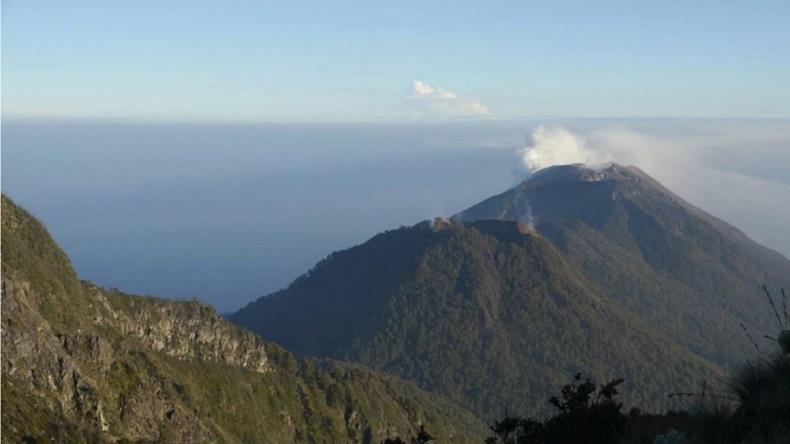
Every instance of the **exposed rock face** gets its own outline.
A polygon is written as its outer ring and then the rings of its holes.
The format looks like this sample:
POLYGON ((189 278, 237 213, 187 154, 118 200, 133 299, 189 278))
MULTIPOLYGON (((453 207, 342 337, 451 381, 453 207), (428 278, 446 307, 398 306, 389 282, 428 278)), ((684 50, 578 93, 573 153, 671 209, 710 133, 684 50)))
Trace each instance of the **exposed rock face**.
MULTIPOLYGON (((62 335, 56 335, 50 326, 31 305, 35 301, 30 283, 23 281, 16 281, 8 276, 15 273, 5 271, 2 280, 3 300, 2 323, 2 370, 5 377, 11 377, 29 385, 30 389, 47 391, 54 393, 66 415, 91 424, 97 428, 106 431, 107 426, 101 403, 96 394, 96 384, 83 374, 75 363, 69 351, 77 351, 74 346, 75 342, 62 335), (27 326, 20 329, 16 326, 27 326)), ((80 347, 79 352, 89 355, 91 361, 100 363, 98 341, 89 341, 86 347, 80 347)))
MULTIPOLYGON (((113 441, 121 437, 137 440, 159 440, 161 436, 159 423, 166 420, 174 431, 173 437, 184 442, 202 442, 214 440, 216 436, 208 430, 192 412, 167 399, 162 390, 163 380, 140 380, 141 389, 131 396, 118 396, 107 388, 107 377, 116 363, 118 346, 99 334, 83 333, 81 329, 70 333, 56 332, 51 325, 40 313, 37 305, 40 300, 30 282, 20 278, 14 271, 4 270, 2 280, 3 299, 2 322, 2 365, 4 388, 8 385, 42 399, 51 410, 62 415, 61 420, 70 422, 83 431, 76 435, 97 433, 97 440, 113 441)), ((11 436, 28 434, 28 430, 11 430, 11 436)), ((3 419, 3 426, 14 427, 3 419)))
POLYGON ((259 373, 270 370, 264 342, 261 338, 249 332, 241 330, 230 325, 211 307, 197 302, 181 303, 150 298, 133 299, 128 301, 128 310, 114 310, 101 289, 94 289, 96 299, 106 310, 106 316, 96 318, 98 323, 116 328, 125 336, 136 338, 152 349, 181 360, 211 360, 252 370, 259 373))

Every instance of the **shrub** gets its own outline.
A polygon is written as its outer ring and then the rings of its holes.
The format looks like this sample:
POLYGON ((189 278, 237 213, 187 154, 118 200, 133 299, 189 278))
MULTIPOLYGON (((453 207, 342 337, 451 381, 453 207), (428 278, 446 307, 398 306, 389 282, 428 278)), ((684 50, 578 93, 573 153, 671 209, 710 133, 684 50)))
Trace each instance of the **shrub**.
POLYGON ((543 422, 530 418, 509 417, 495 423, 491 428, 495 435, 487 440, 488 444, 502 443, 507 444, 535 444, 550 443, 554 444, 615 443, 622 439, 627 423, 627 417, 621 412, 623 404, 616 401, 617 387, 624 379, 616 379, 596 389, 596 384, 588 378, 582 381, 582 374, 576 374, 573 382, 562 387, 560 396, 552 397, 549 401, 558 410, 557 414, 543 422))
POLYGON ((745 439, 752 440, 770 440, 780 436, 790 436, 790 354, 782 353, 770 357, 749 362, 740 368, 733 377, 730 383, 731 388, 740 400, 740 405, 732 417, 733 426, 739 435, 745 439))

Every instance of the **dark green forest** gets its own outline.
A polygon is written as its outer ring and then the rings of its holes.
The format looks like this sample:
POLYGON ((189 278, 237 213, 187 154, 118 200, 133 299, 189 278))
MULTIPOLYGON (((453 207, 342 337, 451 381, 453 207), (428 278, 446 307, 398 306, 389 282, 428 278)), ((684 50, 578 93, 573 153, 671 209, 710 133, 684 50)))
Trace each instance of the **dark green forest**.
POLYGON ((523 232, 512 222, 485 221, 468 224, 450 224, 438 230, 426 224, 385 233, 360 246, 331 256, 283 292, 260 300, 230 318, 303 356, 318 355, 359 362, 404 377, 457 402, 490 419, 507 410, 534 414, 547 412, 550 392, 570 374, 583 370, 599 378, 624 377, 629 381, 645 380, 645 385, 629 387, 628 401, 656 410, 672 406, 663 394, 695 385, 699 380, 721 378, 722 372, 715 364, 687 350, 628 311, 622 309, 563 258, 552 244, 535 232, 523 232))

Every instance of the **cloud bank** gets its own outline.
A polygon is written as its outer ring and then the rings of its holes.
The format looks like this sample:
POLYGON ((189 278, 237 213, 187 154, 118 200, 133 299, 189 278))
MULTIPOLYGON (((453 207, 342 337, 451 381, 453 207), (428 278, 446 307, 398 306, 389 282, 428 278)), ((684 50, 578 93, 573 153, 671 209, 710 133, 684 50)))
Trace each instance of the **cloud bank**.
POLYGON ((490 109, 478 100, 462 97, 455 93, 446 90, 439 86, 433 86, 419 80, 412 81, 412 94, 407 98, 421 105, 422 110, 434 116, 441 117, 482 117, 491 115, 490 109))

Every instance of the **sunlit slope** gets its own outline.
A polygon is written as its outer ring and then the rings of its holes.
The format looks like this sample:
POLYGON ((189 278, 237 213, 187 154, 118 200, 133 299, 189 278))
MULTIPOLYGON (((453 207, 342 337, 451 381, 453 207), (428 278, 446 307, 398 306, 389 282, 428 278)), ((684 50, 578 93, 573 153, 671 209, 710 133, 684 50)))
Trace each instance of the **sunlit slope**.
POLYGON ((3 308, 2 313, 2 430, 4 442, 20 442, 26 439, 61 442, 114 442, 118 440, 154 442, 377 442, 387 436, 411 435, 421 423, 435 434, 451 442, 480 442, 486 427, 466 411, 435 396, 421 392, 415 385, 356 366, 335 362, 297 361, 289 352, 225 321, 212 308, 197 302, 177 302, 105 291, 77 278, 67 258, 36 220, 3 196, 2 221, 3 308))

